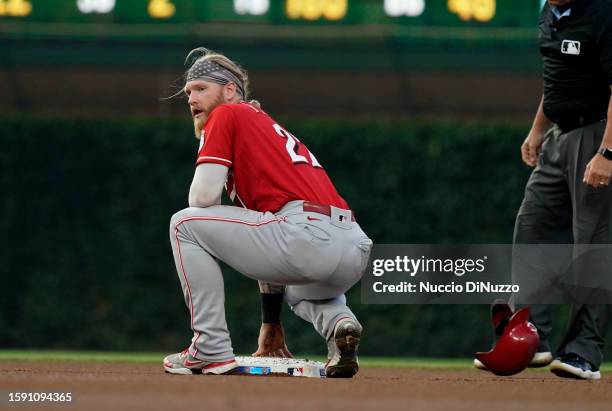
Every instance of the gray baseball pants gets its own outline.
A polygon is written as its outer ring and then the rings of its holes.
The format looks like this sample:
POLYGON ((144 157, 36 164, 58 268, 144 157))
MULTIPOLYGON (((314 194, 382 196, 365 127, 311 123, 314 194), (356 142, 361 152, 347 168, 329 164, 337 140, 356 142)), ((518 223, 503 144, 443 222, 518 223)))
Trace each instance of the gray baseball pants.
POLYGON ((186 303, 191 315, 191 326, 194 334, 189 351, 196 358, 209 361, 222 361, 232 359, 234 355, 225 317, 223 276, 217 258, 249 278, 274 284, 286 285, 285 300, 296 315, 313 324, 318 333, 326 339, 330 337, 337 321, 343 317, 356 318, 346 304, 344 293, 359 281, 367 265, 372 243, 356 222, 338 223, 329 216, 313 212, 303 212, 301 200, 287 203, 278 213, 259 212, 237 207, 220 205, 204 208, 187 208, 175 214, 170 222, 170 237, 174 258, 186 303))

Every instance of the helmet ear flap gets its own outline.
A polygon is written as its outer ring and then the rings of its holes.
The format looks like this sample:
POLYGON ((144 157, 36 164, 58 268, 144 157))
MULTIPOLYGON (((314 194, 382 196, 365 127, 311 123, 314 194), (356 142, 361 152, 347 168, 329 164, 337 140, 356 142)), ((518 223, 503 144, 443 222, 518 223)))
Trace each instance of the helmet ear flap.
POLYGON ((487 352, 480 352, 476 353, 476 358, 489 370, 497 375, 513 375, 525 369, 529 364, 537 350, 539 343, 539 336, 537 330, 534 325, 528 322, 530 315, 530 308, 526 307, 513 314, 505 328, 502 335, 498 340, 493 349, 487 352))

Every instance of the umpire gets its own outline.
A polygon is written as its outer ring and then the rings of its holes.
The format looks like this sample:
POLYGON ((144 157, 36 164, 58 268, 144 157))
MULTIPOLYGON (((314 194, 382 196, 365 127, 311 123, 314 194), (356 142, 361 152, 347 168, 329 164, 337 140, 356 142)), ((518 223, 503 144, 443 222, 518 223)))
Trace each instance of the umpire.
MULTIPOLYGON (((539 47, 543 62, 543 95, 531 129, 521 148, 522 159, 529 167, 535 167, 528 181, 523 201, 517 216, 514 234, 514 244, 554 244, 572 243, 581 244, 612 243, 612 226, 611 222, 612 192, 610 182, 612 174, 612 128, 606 120, 612 115, 611 91, 612 87, 612 0, 548 0, 543 8, 539 23, 539 47)), ((609 305, 576 304, 571 307, 569 326, 557 353, 557 357, 550 365, 550 370, 558 376, 583 379, 599 379, 604 341, 610 316, 609 305)), ((538 329, 541 339, 538 355, 552 359, 548 338, 552 329, 550 305, 533 305, 532 310, 532 321, 538 329)), ((602 275, 612 276, 612 265, 602 275)))

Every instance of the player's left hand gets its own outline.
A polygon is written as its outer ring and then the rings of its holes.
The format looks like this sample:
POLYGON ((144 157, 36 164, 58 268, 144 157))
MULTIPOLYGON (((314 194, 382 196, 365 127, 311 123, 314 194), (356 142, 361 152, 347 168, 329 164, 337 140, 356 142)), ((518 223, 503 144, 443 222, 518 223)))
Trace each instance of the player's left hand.
POLYGON ((591 161, 587 164, 583 180, 584 183, 595 188, 603 188, 609 186, 612 175, 612 161, 608 160, 600 154, 595 154, 591 161))
POLYGON ((281 324, 262 323, 258 340, 258 348, 256 352, 251 355, 258 357, 262 356, 271 357, 276 357, 293 358, 293 356, 286 346, 283 328, 281 324))

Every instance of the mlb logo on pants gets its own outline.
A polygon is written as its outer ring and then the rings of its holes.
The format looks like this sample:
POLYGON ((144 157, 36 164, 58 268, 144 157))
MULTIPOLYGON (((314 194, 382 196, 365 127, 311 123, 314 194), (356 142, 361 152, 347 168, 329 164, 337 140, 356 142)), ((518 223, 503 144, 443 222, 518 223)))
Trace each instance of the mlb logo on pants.
POLYGON ((580 54, 580 41, 568 40, 563 40, 561 48, 561 51, 563 54, 578 55, 580 54))

